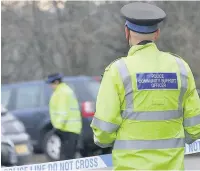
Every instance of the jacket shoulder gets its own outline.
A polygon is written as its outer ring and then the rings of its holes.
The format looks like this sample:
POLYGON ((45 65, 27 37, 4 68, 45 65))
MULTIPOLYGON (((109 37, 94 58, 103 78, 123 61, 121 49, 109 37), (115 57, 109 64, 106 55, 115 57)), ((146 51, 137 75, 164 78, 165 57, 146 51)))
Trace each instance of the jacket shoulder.
POLYGON ((180 56, 174 53, 170 53, 172 52, 168 53, 175 57, 180 59, 186 66, 187 67, 189 67, 188 63, 180 56))
POLYGON ((183 60, 184 59, 180 56, 174 53, 169 52, 167 53, 175 57, 179 58, 183 60))
POLYGON ((180 56, 176 54, 172 53, 168 53, 175 57, 180 59, 180 60, 183 64, 185 67, 187 71, 188 72, 192 72, 190 67, 188 63, 180 56))
POLYGON ((113 65, 114 64, 118 61, 124 57, 119 57, 121 58, 118 58, 110 63, 105 69, 105 71, 108 71, 113 65))
POLYGON ((100 75, 102 76, 100 77, 103 77, 105 72, 109 71, 110 69, 113 65, 115 63, 124 57, 120 57, 116 59, 109 64, 105 69, 104 73, 100 75))

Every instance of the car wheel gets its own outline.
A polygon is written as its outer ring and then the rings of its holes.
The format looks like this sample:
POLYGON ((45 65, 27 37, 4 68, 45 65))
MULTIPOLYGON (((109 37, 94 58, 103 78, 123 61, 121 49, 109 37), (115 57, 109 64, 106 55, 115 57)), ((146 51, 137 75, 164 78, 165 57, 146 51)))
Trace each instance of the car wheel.
POLYGON ((56 132, 52 130, 52 131, 47 132, 45 135, 43 145, 44 152, 47 158, 51 161, 58 161, 60 158, 60 154, 61 142, 61 138, 55 133, 56 132))

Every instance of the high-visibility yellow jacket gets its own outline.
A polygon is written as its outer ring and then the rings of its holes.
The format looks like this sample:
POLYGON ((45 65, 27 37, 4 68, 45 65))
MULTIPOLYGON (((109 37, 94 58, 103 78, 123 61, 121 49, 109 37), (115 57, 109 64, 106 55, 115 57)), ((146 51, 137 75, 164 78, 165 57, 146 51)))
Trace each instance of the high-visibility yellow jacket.
POLYGON ((50 111, 50 116, 52 124, 54 127, 54 128, 58 129, 62 131, 71 132, 78 134, 82 133, 81 132, 82 126, 81 113, 80 115, 79 105, 76 97, 74 93, 71 88, 64 83, 60 83, 52 95, 51 100, 50 98, 50 103, 49 107, 50 111))
POLYGON ((95 116, 91 124, 94 134, 94 140, 96 144, 103 148, 108 147, 113 147, 112 153, 114 169, 119 170, 184 170, 184 158, 185 132, 192 142, 200 138, 200 100, 196 90, 195 82, 191 71, 187 63, 179 57, 165 52, 159 51, 156 45, 152 42, 144 45, 138 45, 131 47, 127 57, 123 57, 115 61, 106 68, 104 73, 97 99, 96 110, 95 116))

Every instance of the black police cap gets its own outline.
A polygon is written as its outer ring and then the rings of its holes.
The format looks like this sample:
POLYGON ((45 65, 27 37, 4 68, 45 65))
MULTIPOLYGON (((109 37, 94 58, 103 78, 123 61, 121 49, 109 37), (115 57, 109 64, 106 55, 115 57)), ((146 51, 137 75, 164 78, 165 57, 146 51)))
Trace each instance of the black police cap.
POLYGON ((160 8, 154 5, 147 3, 138 2, 134 2, 129 4, 128 4, 124 6, 121 8, 121 12, 124 18, 128 21, 134 24, 142 26, 150 26, 155 25, 159 23, 165 19, 166 17, 166 13, 160 8))

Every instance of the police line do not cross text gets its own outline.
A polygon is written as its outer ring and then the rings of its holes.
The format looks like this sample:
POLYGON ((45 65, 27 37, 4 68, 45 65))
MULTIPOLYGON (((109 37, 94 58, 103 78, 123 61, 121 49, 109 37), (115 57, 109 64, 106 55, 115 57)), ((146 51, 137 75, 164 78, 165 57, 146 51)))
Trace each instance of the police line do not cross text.
POLYGON ((6 168, 2 168, 3 171, 48 171, 59 171, 76 170, 98 168, 99 163, 100 164, 103 166, 105 164, 100 161, 98 156, 94 157, 88 158, 86 158, 70 160, 54 162, 46 163, 37 164, 21 166, 6 168))

